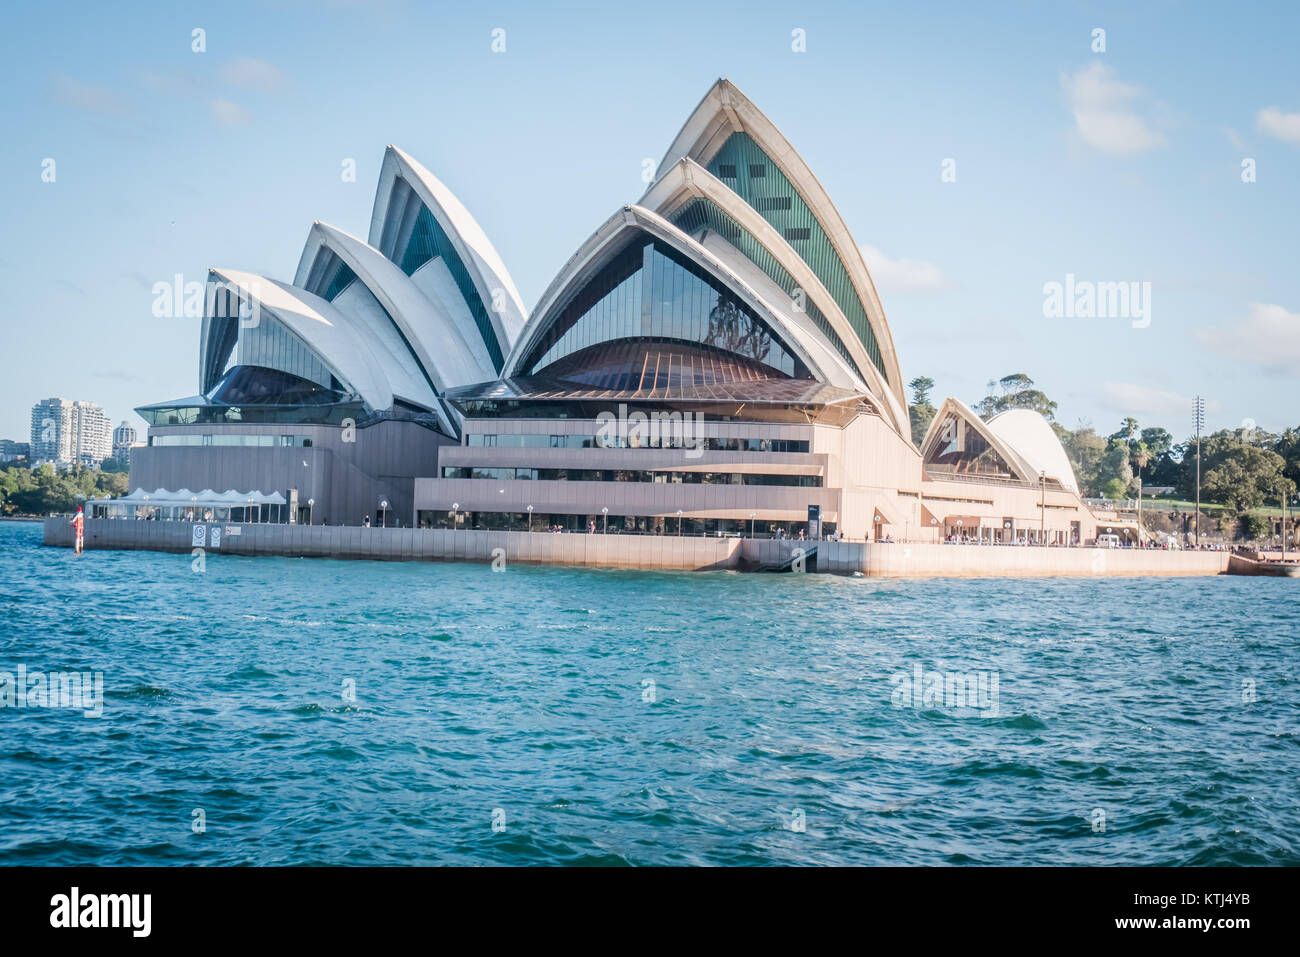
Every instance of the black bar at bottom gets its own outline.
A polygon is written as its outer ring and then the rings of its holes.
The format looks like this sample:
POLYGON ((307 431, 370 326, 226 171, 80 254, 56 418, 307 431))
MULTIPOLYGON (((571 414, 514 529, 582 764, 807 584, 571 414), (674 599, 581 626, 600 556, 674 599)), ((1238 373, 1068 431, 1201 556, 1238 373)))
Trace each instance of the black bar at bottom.
POLYGON ((662 944, 697 927, 704 936, 765 937, 771 928, 801 928, 813 938, 846 933, 862 943, 896 935, 945 948, 961 941, 1031 940, 1072 942, 1101 939, 1184 942, 1193 936, 1228 947, 1261 932, 1273 939, 1296 924, 1288 906, 1297 873, 1287 869, 972 869, 657 869, 598 874, 589 869, 277 868, 6 868, 0 870, 0 920, 7 946, 32 937, 59 940, 222 944, 284 940, 299 944, 375 943, 375 933, 450 931, 486 942, 510 931, 575 942, 607 930, 662 944))

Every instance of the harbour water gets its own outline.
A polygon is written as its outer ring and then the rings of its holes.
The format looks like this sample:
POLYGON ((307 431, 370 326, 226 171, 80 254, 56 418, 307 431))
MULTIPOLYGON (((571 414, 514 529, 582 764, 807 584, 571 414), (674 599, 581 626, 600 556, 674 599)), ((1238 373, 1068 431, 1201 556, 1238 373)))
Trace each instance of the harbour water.
POLYGON ((0 707, 0 864, 1300 864, 1300 591, 1292 580, 1271 578, 887 580, 824 575, 657 572, 475 564, 384 563, 208 555, 200 572, 189 555, 43 548, 39 524, 0 523, 0 676, 102 673, 102 714, 37 696, 0 707))

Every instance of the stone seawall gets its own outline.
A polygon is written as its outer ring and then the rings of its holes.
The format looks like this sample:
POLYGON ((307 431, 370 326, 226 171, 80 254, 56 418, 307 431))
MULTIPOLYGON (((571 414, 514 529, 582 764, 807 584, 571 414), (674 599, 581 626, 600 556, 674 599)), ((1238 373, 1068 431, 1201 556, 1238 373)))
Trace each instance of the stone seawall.
MULTIPOLYGON (((954 577, 1174 577, 1216 575, 1227 572, 1229 552, 1156 550, 957 545, 908 543, 870 544, 847 542, 822 542, 817 549, 817 571, 847 574, 858 572, 871 577, 913 578, 954 577)), ((750 543, 759 554, 773 545, 787 544, 758 541, 750 543)))
MULTIPOLYGON (((1229 553, 1000 546, 752 540, 693 537, 365 528, 350 526, 244 525, 93 519, 86 522, 86 549, 139 549, 188 554, 201 545, 209 555, 225 554, 403 561, 469 561, 649 569, 711 569, 774 570, 793 565, 807 571, 901 578, 968 577, 1110 577, 1219 575, 1227 571, 1229 553), (219 529, 219 542, 212 541, 212 529, 219 529)), ((65 516, 44 519, 44 544, 71 548, 73 532, 65 516)))
MULTIPOLYGON (((499 558, 511 563, 696 570, 737 567, 741 540, 690 537, 602 535, 358 527, 168 522, 97 519, 85 521, 86 549, 150 550, 188 554, 201 545, 209 555, 223 554, 402 561, 446 561, 491 562, 499 558), (220 528, 219 544, 213 545, 210 530, 220 528)), ((45 519, 44 543, 71 548, 74 536, 66 518, 45 519)))

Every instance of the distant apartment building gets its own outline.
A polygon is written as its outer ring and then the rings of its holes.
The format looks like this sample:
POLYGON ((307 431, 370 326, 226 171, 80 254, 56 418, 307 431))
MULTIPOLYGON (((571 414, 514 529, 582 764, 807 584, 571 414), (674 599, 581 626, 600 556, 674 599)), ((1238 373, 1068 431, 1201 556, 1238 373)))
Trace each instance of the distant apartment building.
POLYGON ((95 467, 112 454, 112 424, 102 407, 91 402, 51 398, 40 401, 33 407, 31 418, 30 455, 33 464, 51 463, 62 468, 78 465, 95 467))
POLYGON ((121 467, 129 467, 132 448, 144 444, 137 440, 137 431, 124 420, 112 432, 112 457, 121 467))
POLYGON ((10 440, 0 440, 0 462, 8 462, 23 458, 29 457, 30 453, 30 448, 29 443, 10 440))

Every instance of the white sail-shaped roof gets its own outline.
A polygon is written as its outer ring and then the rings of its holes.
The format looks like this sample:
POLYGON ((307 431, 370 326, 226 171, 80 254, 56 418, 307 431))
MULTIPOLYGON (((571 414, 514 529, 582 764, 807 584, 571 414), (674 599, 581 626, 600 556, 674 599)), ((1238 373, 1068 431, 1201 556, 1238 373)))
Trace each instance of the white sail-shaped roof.
MULTIPOLYGON (((837 266, 825 255, 808 254, 809 265, 829 280, 832 275, 846 280, 830 290, 837 298, 845 323, 854 325, 854 316, 858 316, 859 365, 868 361, 877 366, 885 385, 894 395, 897 405, 905 408, 906 399, 895 347, 881 304, 859 248, 835 206, 812 171, 779 129, 728 79, 719 79, 692 113, 673 142, 658 169, 657 178, 663 178, 682 158, 690 158, 706 169, 735 133, 744 133, 791 184, 832 247, 837 266), (879 353, 878 363, 870 357, 868 342, 873 342, 879 353)), ((799 232, 797 242, 810 241, 807 233, 799 232)), ((767 211, 771 219, 781 215, 767 211)), ((642 204, 650 205, 649 194, 642 204)))
POLYGON ((831 383, 843 382, 843 376, 830 364, 832 356, 791 323, 785 310, 764 297, 714 253, 660 216, 640 206, 627 206, 619 210, 597 229, 563 267, 541 298, 530 321, 507 361, 503 377, 527 374, 526 362, 534 348, 575 295, 624 247, 632 234, 643 233, 683 253, 722 283, 763 320, 791 353, 799 358, 819 381, 831 383))
POLYGON ((1035 475, 1044 475, 1048 478, 1057 480, 1063 487, 1076 494, 1079 490, 1076 478, 1064 447, 1049 423, 1039 412, 1025 409, 1014 409, 998 414, 987 422, 987 430, 1012 448, 1023 458, 1035 475))
POLYGON ((821 340, 825 349, 835 355, 835 364, 845 367, 857 389, 864 389, 874 395, 887 421, 901 434, 910 438, 910 423, 905 404, 901 403, 871 360, 837 303, 811 268, 773 225, 724 183, 688 156, 669 167, 644 196, 641 203, 671 221, 683 220, 682 227, 695 234, 685 221, 700 218, 692 214, 691 203, 697 199, 713 205, 741 231, 741 237, 719 235, 716 224, 709 230, 703 243, 739 273, 764 272, 766 282, 781 289, 771 301, 785 303, 792 322, 804 328, 809 336, 821 340), (792 295, 800 296, 800 308, 793 308, 792 295), (742 249, 732 245, 743 237, 742 249))
POLYGON ((321 294, 328 291, 322 287, 332 278, 331 254, 356 277, 356 282, 336 295, 332 303, 378 342, 384 342, 393 360, 386 362, 394 395, 436 410, 446 426, 451 427, 439 397, 445 390, 494 377, 495 371, 479 362, 457 323, 442 305, 426 296, 400 268, 371 245, 335 227, 317 221, 311 229, 295 278, 295 285, 321 294))
MULTIPOLYGON (((251 302, 309 347, 285 371, 327 386, 332 375, 376 411, 398 408, 431 411, 448 434, 458 433, 458 416, 444 398, 446 391, 497 378, 525 322, 524 307, 511 277, 483 230, 454 195, 423 166, 391 145, 385 153, 367 241, 324 223, 313 223, 292 285, 234 270, 211 270, 200 339, 200 393, 208 395, 230 368, 230 357, 238 348, 244 365, 275 366, 275 343, 246 331, 248 315, 234 310, 251 302), (254 359, 242 359, 246 349, 254 359)), ((275 328, 267 336, 281 336, 275 328)))
MULTIPOLYGON (((404 243, 409 241, 417 211, 407 200, 409 196, 400 186, 404 183, 434 218, 451 243, 459 263, 446 265, 463 267, 491 326, 489 336, 496 341, 486 343, 490 354, 496 346, 502 358, 508 353, 523 328, 526 312, 516 287, 497 251, 477 222, 449 189, 423 166, 403 151, 391 145, 386 149, 376 194, 369 234, 369 243, 399 265, 403 261, 404 243)), ((475 326, 461 330, 467 339, 485 336, 485 331, 475 326)), ((455 279, 456 269, 449 269, 455 279)), ((477 305, 470 303, 471 312, 477 305)))
POLYGON ((965 430, 973 431, 997 454, 1010 472, 1010 477, 1023 482, 1037 481, 1039 473, 1015 448, 996 433, 972 410, 958 399, 949 397, 940 405, 920 446, 925 465, 932 468, 935 460, 953 451, 962 452, 967 450, 971 444, 965 430), (957 430, 949 430, 949 419, 960 426, 957 430))
POLYGON ((345 315, 321 297, 267 277, 235 270, 213 269, 211 273, 257 306, 256 322, 268 316, 284 325, 343 383, 374 410, 385 410, 393 405, 393 394, 381 362, 376 358, 367 342, 345 315))

